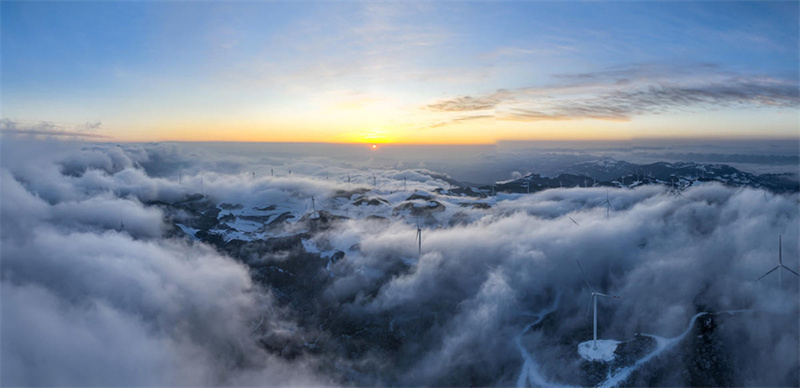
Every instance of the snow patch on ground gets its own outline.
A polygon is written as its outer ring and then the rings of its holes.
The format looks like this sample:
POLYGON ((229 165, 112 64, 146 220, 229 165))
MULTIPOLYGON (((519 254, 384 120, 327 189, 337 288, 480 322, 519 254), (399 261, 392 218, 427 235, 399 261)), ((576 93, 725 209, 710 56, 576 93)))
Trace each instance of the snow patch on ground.
POLYGON ((315 242, 311 240, 303 239, 302 244, 305 250, 310 253, 315 253, 320 254, 323 252, 322 251, 318 249, 316 244, 315 242))
POLYGON ((198 229, 192 228, 187 226, 180 223, 176 223, 175 225, 177 226, 185 233, 196 240, 195 234, 200 230, 198 229))
POLYGON ((609 340, 596 340, 596 346, 594 340, 589 341, 583 342, 578 345, 578 352, 581 357, 589 361, 600 361, 609 362, 614 360, 615 356, 614 352, 621 341, 609 340))
POLYGON ((549 381, 541 374, 540 367, 533 356, 523 345, 521 339, 524 334, 534 326, 538 324, 549 314, 553 312, 558 308, 560 300, 560 294, 557 294, 555 300, 552 305, 532 315, 537 317, 537 319, 525 326, 521 332, 514 337, 514 342, 523 360, 523 364, 516 383, 516 388, 525 388, 528 386, 567 387, 567 386, 549 381))

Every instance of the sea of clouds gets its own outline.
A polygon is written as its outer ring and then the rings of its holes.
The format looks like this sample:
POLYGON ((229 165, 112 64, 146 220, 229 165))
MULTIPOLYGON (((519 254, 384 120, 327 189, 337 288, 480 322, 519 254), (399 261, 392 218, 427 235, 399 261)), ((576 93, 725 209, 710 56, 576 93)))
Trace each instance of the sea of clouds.
MULTIPOLYGON (((376 184, 375 197, 393 192, 447 188, 454 180, 417 162, 379 166, 371 154, 313 156, 259 149, 255 144, 240 149, 189 144, 102 144, 3 136, 0 163, 0 224, 2 228, 0 280, 0 384, 19 386, 48 385, 314 385, 515 385, 523 361, 513 340, 532 319, 530 315, 560 300, 546 331, 528 332, 523 344, 536 359, 547 379, 580 385, 581 360, 564 352, 563 347, 591 338, 591 325, 583 319, 590 294, 575 260, 580 261, 593 288, 622 298, 599 301, 600 337, 626 340, 641 332, 671 337, 683 331, 692 316, 701 311, 749 310, 753 312, 725 320, 717 329, 737 385, 775 386, 796 384, 800 379, 798 278, 784 270, 781 290, 774 275, 753 281, 778 263, 778 235, 783 236, 783 264, 798 271, 799 197, 713 184, 696 185, 677 197, 656 184, 630 190, 597 188, 554 189, 527 195, 500 194, 489 209, 457 209, 458 198, 439 197, 448 210, 424 225, 422 255, 416 256, 415 220, 390 218, 387 223, 356 217, 314 237, 335 246, 358 246, 358 252, 337 263, 315 297, 313 313, 303 318, 289 305, 278 303, 269 285, 254 281, 245 262, 230 257, 212 246, 170 233, 172 221, 155 202, 171 203, 200 190, 216 202, 278 204, 313 195, 323 207, 333 201, 335 191, 376 184), (336 316, 392 336, 395 346, 349 352, 333 345, 348 342, 325 329, 319 311, 336 311, 336 316), (315 341, 329 345, 288 357, 260 346, 262 338, 278 336, 303 343, 315 341), (608 217, 604 201, 609 195, 612 210, 608 217), (553 345, 553 338, 562 338, 565 346, 553 345)), ((660 381, 671 386, 688 384, 674 360, 655 360, 669 366, 659 371, 660 381)))

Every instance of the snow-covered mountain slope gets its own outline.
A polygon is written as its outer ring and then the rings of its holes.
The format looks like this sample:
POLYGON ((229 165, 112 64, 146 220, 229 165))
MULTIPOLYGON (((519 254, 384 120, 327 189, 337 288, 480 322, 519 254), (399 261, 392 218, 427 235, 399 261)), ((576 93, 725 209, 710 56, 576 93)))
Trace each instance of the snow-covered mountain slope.
MULTIPOLYGON (((529 193, 551 188, 588 187, 609 187, 628 188, 653 184, 666 185, 680 191, 698 182, 718 182, 733 187, 747 187, 767 190, 775 193, 800 192, 800 183, 796 174, 770 174, 754 175, 723 164, 704 164, 688 162, 678 162, 674 163, 660 162, 641 165, 606 158, 593 161, 577 163, 569 167, 562 173, 553 177, 543 177, 535 173, 530 174, 520 179, 497 182, 494 186, 495 192, 520 193, 529 193)), ((481 193, 491 193, 493 189, 491 185, 479 187, 481 193)), ((469 189, 461 191, 469 195, 469 189)))

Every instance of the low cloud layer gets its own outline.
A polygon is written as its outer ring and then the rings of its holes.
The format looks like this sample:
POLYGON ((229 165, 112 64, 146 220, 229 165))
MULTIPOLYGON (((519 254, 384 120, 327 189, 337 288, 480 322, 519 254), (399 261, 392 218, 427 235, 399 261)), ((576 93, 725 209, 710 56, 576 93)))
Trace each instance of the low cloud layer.
MULTIPOLYGON (((598 188, 548 190, 529 195, 501 194, 496 198, 471 199, 443 194, 435 198, 445 209, 425 217, 392 216, 392 209, 417 190, 426 193, 449 186, 448 176, 423 168, 368 168, 343 159, 268 154, 232 156, 218 150, 178 145, 101 145, 4 138, 2 158, 2 293, 2 385, 460 385, 515 385, 523 362, 514 340, 517 335, 549 381, 573 385, 588 384, 574 347, 591 337, 591 326, 583 319, 590 296, 575 260, 580 260, 593 288, 622 297, 598 303, 600 337, 627 340, 642 332, 671 338, 685 330, 691 316, 701 311, 747 310, 751 313, 716 320, 715 338, 725 350, 730 385, 794 385, 800 378, 798 280, 784 271, 782 291, 773 276, 753 281, 778 263, 777 238, 783 236, 783 263, 797 271, 800 216, 796 197, 703 183, 675 196, 659 185, 609 191, 598 188), (175 229, 176 218, 192 218, 164 206, 201 191, 216 203, 285 207, 300 217, 310 212, 312 195, 318 208, 350 218, 302 239, 319 254, 276 249, 249 256, 229 257, 231 251, 202 243, 175 229), (337 250, 346 254, 338 261, 313 269, 314 282, 304 285, 313 299, 284 302, 280 285, 259 279, 253 268, 286 268, 320 262, 337 250), (391 206, 350 206, 334 193, 363 187, 368 196, 391 202, 391 206), (556 305, 542 325, 523 333, 535 312, 556 305), (422 255, 414 243, 417 221, 422 225, 422 255), (371 213, 388 217, 386 221, 366 217, 371 213)), ((650 378, 668 385, 688 385, 689 355, 698 340, 686 341, 675 351, 650 362, 646 373, 627 382, 633 385, 651 385, 650 378)), ((287 236, 303 227, 291 223, 274 235, 287 236)))

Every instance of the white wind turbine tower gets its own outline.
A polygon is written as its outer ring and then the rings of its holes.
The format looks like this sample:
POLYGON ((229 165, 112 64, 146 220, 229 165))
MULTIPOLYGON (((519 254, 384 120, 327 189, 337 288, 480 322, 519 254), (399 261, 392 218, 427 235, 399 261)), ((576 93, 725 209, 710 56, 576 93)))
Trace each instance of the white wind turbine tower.
POLYGON ((779 261, 778 265, 757 279, 755 280, 757 281, 773 272, 773 271, 778 270, 778 277, 779 289, 782 289, 782 281, 781 270, 784 269, 797 276, 800 277, 800 274, 783 265, 782 262, 782 246, 781 237, 779 234, 779 261))
POLYGON ((673 176, 672 180, 673 192, 675 196, 677 196, 681 197, 685 199, 689 199, 683 195, 680 188, 679 187, 675 182, 675 178, 673 176))
POLYGON ((606 201, 603 202, 603 204, 606 204, 607 208, 607 219, 610 215, 610 206, 609 195, 609 191, 607 188, 607 197, 606 201))
POLYGON ((593 348, 597 350, 597 298, 600 297, 615 298, 619 298, 619 296, 613 295, 609 295, 597 292, 592 288, 580 263, 577 259, 576 261, 583 275, 585 281, 591 292, 590 304, 589 305, 585 317, 588 317, 589 309, 593 306, 594 313, 593 314, 593 348))
POLYGON ((416 242, 418 243, 418 255, 422 256, 421 255, 421 238, 422 230, 419 224, 419 222, 417 222, 417 227, 415 241, 416 242))

